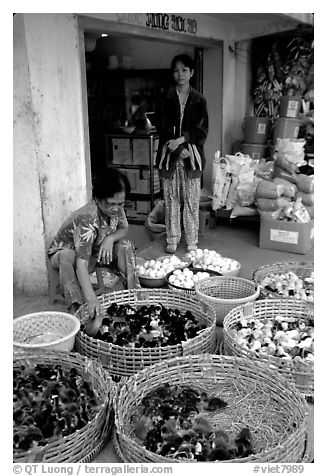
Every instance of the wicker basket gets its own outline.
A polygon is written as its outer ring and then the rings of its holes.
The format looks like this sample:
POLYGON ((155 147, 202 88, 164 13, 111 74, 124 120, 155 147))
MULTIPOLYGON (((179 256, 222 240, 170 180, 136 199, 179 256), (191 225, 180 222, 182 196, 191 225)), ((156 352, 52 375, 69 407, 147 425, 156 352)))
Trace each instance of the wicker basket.
POLYGON ((261 286, 261 284, 265 277, 271 274, 283 274, 290 271, 294 272, 299 278, 304 278, 309 277, 314 270, 314 263, 309 261, 310 262, 296 261, 298 262, 289 261, 287 262, 278 262, 263 266, 254 271, 253 276, 253 280, 260 285, 260 298, 267 299, 289 299, 284 297, 261 286))
POLYGON ((33 313, 18 317, 13 322, 13 343, 14 347, 24 350, 38 351, 61 350, 70 351, 74 348, 75 337, 80 327, 80 322, 76 317, 68 313, 53 311, 41 312, 33 313), (49 340, 41 343, 28 343, 29 339, 40 336, 45 338, 49 336, 49 340))
MULTIPOLYGON (((178 356, 209 352, 213 351, 215 344, 215 336, 216 318, 214 308, 198 301, 195 297, 165 289, 132 289, 101 295, 99 299, 101 306, 101 314, 105 317, 108 306, 115 302, 120 305, 127 304, 137 307, 159 303, 169 308, 176 308, 183 312, 190 311, 198 318, 201 323, 206 325, 205 329, 201 330, 197 336, 179 344, 170 346, 153 348, 135 348, 119 346, 90 337, 81 330, 78 334, 76 340, 76 349, 81 353, 91 358, 100 360, 110 374, 119 377, 130 376, 147 366, 152 365, 162 360, 178 356)), ((89 317, 86 305, 84 305, 75 313, 83 325, 89 317)))
MULTIPOLYGON (((190 295, 195 296, 196 296, 195 288, 190 289, 177 286, 169 282, 169 277, 174 273, 174 269, 166 276, 168 288, 178 292, 184 292, 190 295)), ((211 270, 206 270, 199 268, 194 268, 190 267, 190 270, 194 272, 194 274, 198 272, 206 272, 213 277, 216 276, 221 276, 221 274, 215 271, 211 270)))
POLYGON ((185 357, 179 357, 162 362, 144 370, 127 379, 121 386, 118 398, 114 403, 115 411, 116 437, 115 444, 117 453, 120 459, 127 463, 136 463, 187 462, 182 459, 174 459, 158 455, 144 448, 143 442, 138 439, 134 431, 133 419, 140 414, 139 406, 143 397, 156 387, 165 383, 189 386, 201 391, 219 394, 228 404, 224 411, 199 413, 208 419, 214 430, 225 430, 233 439, 243 426, 248 426, 253 436, 255 454, 245 458, 229 460, 228 463, 256 463, 263 462, 296 463, 302 461, 306 446, 307 430, 307 406, 305 400, 295 387, 275 371, 269 370, 264 366, 244 359, 219 355, 202 354, 185 357))
POLYGON ((230 277, 222 276, 207 279, 195 284, 195 291, 198 299, 214 307, 217 319, 217 325, 222 325, 225 316, 230 310, 239 305, 257 299, 261 290, 258 285, 251 281, 240 277, 230 277))
POLYGON ((287 380, 294 383, 301 393, 307 396, 312 396, 314 393, 314 367, 313 363, 307 363, 291 360, 286 360, 278 357, 262 355, 240 346, 230 332, 235 326, 240 319, 249 319, 253 318, 258 319, 272 318, 278 315, 290 317, 306 317, 309 315, 313 318, 314 316, 312 307, 303 301, 291 299, 285 300, 261 300, 241 306, 237 307, 228 313, 224 320, 224 349, 227 354, 250 359, 256 362, 261 362, 269 367, 279 371, 287 380))
MULTIPOLYGON (((60 364, 65 371, 75 366, 79 374, 84 376, 92 386, 98 397, 100 404, 100 409, 95 417, 87 423, 84 427, 65 437, 41 447, 34 448, 26 452, 14 452, 13 460, 17 463, 34 463, 38 462, 55 463, 61 463, 90 462, 102 449, 109 437, 113 424, 113 401, 116 396, 116 386, 107 373, 103 370, 102 366, 77 353, 59 352, 43 352, 41 360, 43 364, 55 365, 60 364)), ((27 368, 33 367, 40 362, 40 353, 18 351, 14 353, 14 369, 23 365, 27 368)))

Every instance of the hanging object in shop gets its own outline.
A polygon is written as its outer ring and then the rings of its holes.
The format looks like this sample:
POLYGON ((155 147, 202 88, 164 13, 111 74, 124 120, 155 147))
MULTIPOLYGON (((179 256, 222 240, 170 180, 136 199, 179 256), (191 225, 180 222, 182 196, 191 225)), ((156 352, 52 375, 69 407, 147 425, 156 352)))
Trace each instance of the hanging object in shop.
POLYGON ((146 13, 146 21, 145 26, 151 28, 159 29, 164 30, 169 30, 186 33, 193 34, 195 35, 197 32, 197 23, 195 19, 185 18, 179 15, 162 13, 146 13))

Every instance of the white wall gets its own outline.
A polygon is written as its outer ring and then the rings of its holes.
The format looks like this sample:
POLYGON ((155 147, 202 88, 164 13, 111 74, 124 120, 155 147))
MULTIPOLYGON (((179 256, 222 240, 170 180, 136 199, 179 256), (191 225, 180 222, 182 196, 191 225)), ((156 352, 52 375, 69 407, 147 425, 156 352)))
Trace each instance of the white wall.
POLYGON ((87 178, 90 174, 86 170, 89 165, 85 151, 82 99, 81 69, 78 45, 78 33, 76 16, 69 14, 16 14, 14 18, 14 287, 30 293, 47 293, 46 250, 50 240, 67 214, 84 203, 87 196, 87 178))

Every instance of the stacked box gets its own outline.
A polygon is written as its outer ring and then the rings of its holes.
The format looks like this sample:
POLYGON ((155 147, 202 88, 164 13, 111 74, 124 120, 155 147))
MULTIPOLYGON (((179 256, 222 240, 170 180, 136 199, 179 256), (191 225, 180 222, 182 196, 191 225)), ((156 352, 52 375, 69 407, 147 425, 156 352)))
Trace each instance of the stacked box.
POLYGON ((135 138, 132 140, 133 156, 133 165, 149 165, 150 163, 150 159, 149 140, 147 139, 141 139, 135 138))
POLYGON ((132 164, 132 152, 131 148, 130 139, 126 138, 119 138, 115 139, 112 139, 112 152, 113 156, 112 161, 113 164, 124 164, 124 165, 128 164, 132 164))
POLYGON ((137 204, 137 218, 139 218, 141 220, 145 220, 150 212, 151 211, 151 207, 150 202, 146 201, 138 201, 137 204))
POLYGON ((307 223, 300 223, 287 221, 277 220, 261 219, 260 224, 260 235, 259 244, 260 248, 282 251, 301 254, 305 254, 313 248, 314 242, 314 221, 312 220, 307 223))

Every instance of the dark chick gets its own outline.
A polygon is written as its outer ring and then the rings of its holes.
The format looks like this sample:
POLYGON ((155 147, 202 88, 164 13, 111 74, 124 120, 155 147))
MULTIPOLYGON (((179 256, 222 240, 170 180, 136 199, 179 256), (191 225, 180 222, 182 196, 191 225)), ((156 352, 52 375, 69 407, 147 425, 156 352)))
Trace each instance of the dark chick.
POLYGON ((244 458, 254 453, 252 446, 252 436, 250 432, 249 428, 245 427, 239 433, 235 440, 236 450, 236 456, 240 458, 244 458))
POLYGON ((209 461, 221 461, 230 460, 232 456, 229 450, 228 436, 227 435, 224 431, 220 431, 215 433, 215 437, 212 444, 212 448, 210 453, 209 454, 209 461))
POLYGON ((207 401, 207 404, 204 408, 204 410, 209 411, 216 411, 220 409, 225 408, 227 405, 227 403, 223 400, 218 397, 209 397, 207 401))

